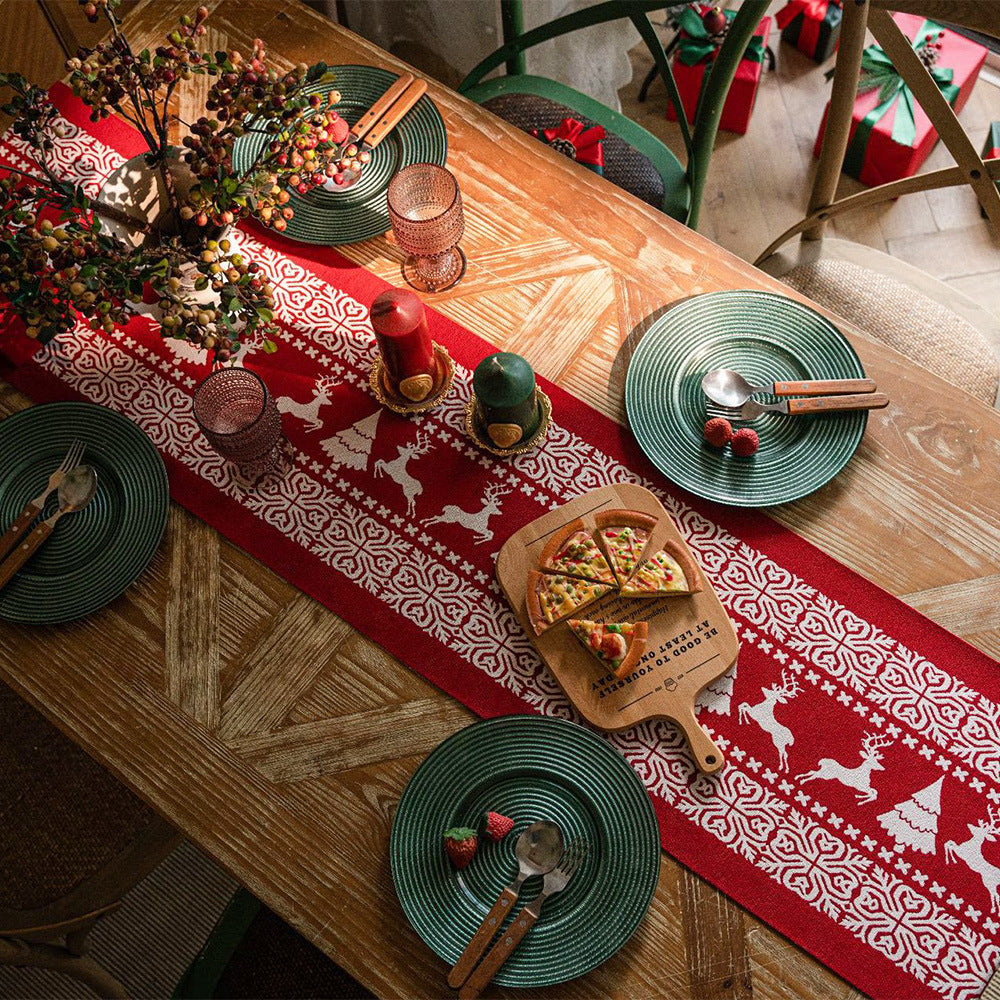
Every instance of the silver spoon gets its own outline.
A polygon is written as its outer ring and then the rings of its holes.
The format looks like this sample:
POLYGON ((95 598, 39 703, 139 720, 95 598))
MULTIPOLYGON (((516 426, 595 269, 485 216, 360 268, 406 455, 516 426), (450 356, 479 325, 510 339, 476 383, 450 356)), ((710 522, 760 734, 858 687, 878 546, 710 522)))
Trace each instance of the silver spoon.
POLYGON ((516 902, 522 885, 527 878, 534 875, 544 875, 551 871, 559 861, 563 852, 563 837, 560 829, 554 822, 543 820, 532 824, 519 836, 515 848, 519 869, 518 875, 502 892, 448 976, 447 984, 456 990, 463 985, 516 902))
POLYGON ((0 566, 0 590, 5 586, 52 532, 59 519, 66 514, 78 511, 89 503, 96 492, 97 482, 96 472, 90 466, 80 465, 67 474, 58 488, 59 508, 49 517, 38 524, 25 538, 0 566))
POLYGON ((873 392, 877 384, 871 379, 843 379, 775 382, 757 386, 753 385, 737 372, 726 369, 716 369, 708 373, 702 378, 701 389, 709 399, 722 406, 741 407, 754 393, 768 393, 781 397, 805 395, 815 396, 873 392))

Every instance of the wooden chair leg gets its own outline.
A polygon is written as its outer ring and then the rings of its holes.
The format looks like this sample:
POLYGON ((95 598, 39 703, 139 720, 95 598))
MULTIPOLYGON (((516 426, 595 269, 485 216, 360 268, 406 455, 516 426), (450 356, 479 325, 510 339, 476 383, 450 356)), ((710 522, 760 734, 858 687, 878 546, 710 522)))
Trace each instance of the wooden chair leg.
MULTIPOLYGON (((818 166, 806 215, 811 215, 829 204, 834 200, 847 147, 863 52, 868 12, 868 1, 845 4, 831 98, 818 166)), ((803 239, 815 240, 822 239, 825 228, 825 220, 803 232, 803 239)))
POLYGON ((72 954, 65 948, 49 944, 31 943, 16 939, 0 938, 0 965, 49 969, 68 975, 90 987, 101 997, 110 1000, 127 1000, 128 993, 120 982, 88 956, 72 954))

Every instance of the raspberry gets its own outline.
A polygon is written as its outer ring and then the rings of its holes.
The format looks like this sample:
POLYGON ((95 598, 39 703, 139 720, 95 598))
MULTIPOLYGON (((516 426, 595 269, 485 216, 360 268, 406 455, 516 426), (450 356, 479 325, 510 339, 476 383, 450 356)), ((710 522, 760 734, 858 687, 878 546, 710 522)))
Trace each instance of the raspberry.
POLYGON ((743 458, 749 457, 757 452, 759 445, 759 441, 757 433, 753 430, 749 428, 741 428, 734 433, 731 442, 731 447, 734 455, 743 458))
POLYGON ((704 437, 707 442, 717 448, 723 448, 729 443, 733 436, 733 430, 729 421, 720 417, 716 417, 707 421, 704 428, 704 437))

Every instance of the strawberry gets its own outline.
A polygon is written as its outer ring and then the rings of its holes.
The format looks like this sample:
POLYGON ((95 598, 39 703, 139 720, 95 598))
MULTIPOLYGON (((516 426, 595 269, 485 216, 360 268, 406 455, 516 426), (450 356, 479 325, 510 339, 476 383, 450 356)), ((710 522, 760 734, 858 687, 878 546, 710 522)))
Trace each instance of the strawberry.
POLYGON ((486 812, 484 819, 484 834, 493 841, 497 842, 504 838, 512 829, 514 825, 514 820, 496 812, 486 812))
POLYGON ((730 441, 733 436, 733 430, 729 421, 720 417, 716 417, 707 421, 704 428, 704 436, 706 441, 713 446, 719 448, 725 447, 730 441))
POLYGON ((455 827, 444 832, 444 848, 453 865, 458 869, 463 869, 469 865, 477 850, 478 842, 476 831, 470 828, 455 827))
POLYGON ((734 433, 731 442, 732 453, 738 457, 744 458, 752 456, 758 450, 759 444, 758 434, 750 428, 741 428, 734 433))

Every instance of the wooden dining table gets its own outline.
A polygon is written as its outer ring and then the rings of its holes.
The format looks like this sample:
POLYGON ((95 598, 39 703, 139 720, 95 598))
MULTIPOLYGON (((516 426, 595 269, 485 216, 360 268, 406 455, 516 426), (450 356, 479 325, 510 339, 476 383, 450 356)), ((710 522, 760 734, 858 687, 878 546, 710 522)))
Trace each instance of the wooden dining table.
MULTIPOLYGON (((408 926, 393 888, 388 859, 389 832, 396 804, 414 769, 443 738, 474 721, 473 714, 177 505, 172 506, 164 542, 148 570, 121 599, 83 620, 56 627, 0 626, 0 677, 301 933, 380 997, 445 996, 446 967, 408 926)), ((434 307, 502 349, 520 352, 545 376, 615 420, 624 421, 623 384, 629 357, 650 316, 680 298, 721 289, 769 289, 802 298, 784 285, 431 80, 429 93, 447 123, 449 168, 458 176, 466 208, 467 274, 455 288, 427 299, 434 307)), ((841 474, 813 495, 768 513, 837 559, 996 658, 1000 651, 1000 413, 839 320, 891 405, 872 414, 858 452, 841 474)), ((846 983, 665 854, 652 907, 633 940, 604 965, 573 982, 537 991, 493 991, 495 995, 582 997, 845 997, 858 994, 846 983)), ((248 50, 259 36, 275 63, 370 64, 401 72, 405 65, 380 49, 290 0, 209 1, 207 48, 248 50)), ((134 46, 154 46, 191 6, 186 0, 145 0, 127 18, 134 46)), ((348 257, 398 286, 401 255, 388 237, 340 248, 348 257)), ((179 117, 190 121, 209 83, 196 77, 178 91, 179 117)), ((0 418, 31 405, 29 398, 0 383, 0 418)))

